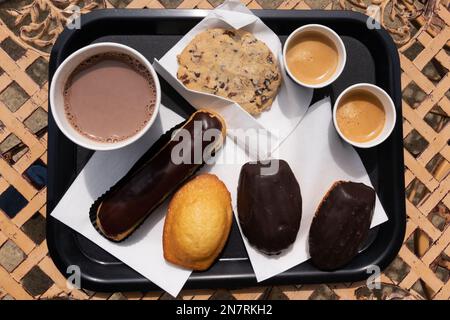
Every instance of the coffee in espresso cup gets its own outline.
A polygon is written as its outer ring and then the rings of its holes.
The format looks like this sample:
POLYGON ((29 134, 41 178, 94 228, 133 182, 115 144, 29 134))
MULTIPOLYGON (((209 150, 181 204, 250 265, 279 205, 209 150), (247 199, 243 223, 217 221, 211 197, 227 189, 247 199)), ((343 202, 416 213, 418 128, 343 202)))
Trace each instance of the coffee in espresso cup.
POLYGON ((342 92, 336 100, 333 112, 333 119, 336 130, 343 139, 354 146, 362 148, 367 148, 372 147, 381 143, 390 135, 395 125, 396 117, 395 105, 389 95, 382 89, 374 85, 366 83, 362 83, 351 86, 342 92))
POLYGON ((339 77, 345 65, 346 59, 346 52, 344 44, 338 35, 331 29, 322 25, 310 24, 299 28, 292 33, 288 38, 283 49, 283 58, 285 67, 287 72, 292 79, 300 85, 312 88, 321 88, 330 84, 339 77))

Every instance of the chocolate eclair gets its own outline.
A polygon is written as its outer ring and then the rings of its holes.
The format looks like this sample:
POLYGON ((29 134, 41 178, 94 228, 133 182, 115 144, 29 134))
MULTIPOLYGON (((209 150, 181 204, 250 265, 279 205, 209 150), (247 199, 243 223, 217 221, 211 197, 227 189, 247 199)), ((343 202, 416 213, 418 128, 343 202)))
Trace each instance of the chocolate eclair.
POLYGON ((123 240, 131 234, 156 208, 188 178, 192 176, 223 144, 226 133, 226 126, 224 121, 218 114, 205 110, 199 110, 190 116, 190 118, 161 137, 131 169, 126 175, 92 205, 90 214, 92 223, 100 233, 109 240, 118 242, 123 240))
POLYGON ((279 254, 283 250, 289 247, 296 239, 299 230, 302 213, 302 199, 299 185, 291 169, 285 160, 272 160, 266 164, 259 162, 249 162, 242 167, 238 184, 237 205, 239 221, 242 231, 250 244, 262 252, 269 255, 279 254))
POLYGON ((367 237, 374 211, 376 195, 374 189, 362 183, 339 181, 334 183, 323 199, 318 208, 313 219, 310 229, 309 238, 309 251, 312 263, 318 268, 324 270, 334 270, 344 266, 352 260, 357 254, 367 237))

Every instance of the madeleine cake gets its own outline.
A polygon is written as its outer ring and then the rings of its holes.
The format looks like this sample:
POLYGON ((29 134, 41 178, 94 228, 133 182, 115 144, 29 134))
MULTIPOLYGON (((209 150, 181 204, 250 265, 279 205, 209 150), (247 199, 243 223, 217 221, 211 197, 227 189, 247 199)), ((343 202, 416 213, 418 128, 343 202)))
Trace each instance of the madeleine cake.
POLYGON ((273 160, 267 163, 253 162, 246 163, 242 168, 239 179, 237 202, 238 216, 241 229, 250 244, 263 253, 270 255, 278 254, 289 247, 296 240, 300 225, 302 213, 302 199, 299 184, 289 165, 285 160, 273 160))
POLYGON ((339 181, 334 183, 321 202, 316 212, 311 225, 309 235, 309 251, 312 263, 318 268, 324 270, 334 270, 344 266, 352 260, 357 254, 367 237, 372 219, 375 205, 376 194, 374 189, 362 183, 357 183, 348 181, 339 181))
POLYGON ((223 249, 229 234, 232 222, 232 215, 231 196, 224 183, 213 174, 203 174, 194 178, 181 187, 175 194, 170 202, 164 226, 163 241, 164 256, 167 261, 183 267, 195 270, 205 270, 209 268, 223 249))

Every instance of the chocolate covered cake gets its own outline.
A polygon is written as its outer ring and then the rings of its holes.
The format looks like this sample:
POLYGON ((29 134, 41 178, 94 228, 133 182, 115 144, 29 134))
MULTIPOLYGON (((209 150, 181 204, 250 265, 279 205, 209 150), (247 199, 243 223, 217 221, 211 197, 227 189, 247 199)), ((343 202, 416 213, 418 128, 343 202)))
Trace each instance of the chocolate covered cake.
POLYGON ((289 247, 296 239, 299 230, 302 213, 302 199, 299 185, 289 165, 283 160, 271 160, 270 164, 256 163, 249 162, 242 167, 239 180, 237 203, 239 220, 242 231, 250 244, 262 252, 269 255, 278 254, 283 250, 289 247))
POLYGON ((321 270, 333 270, 342 267, 351 261, 357 254, 367 237, 374 211, 376 195, 374 189, 361 183, 338 181, 331 188, 323 199, 316 212, 310 228, 309 239, 309 249, 312 263, 321 270))

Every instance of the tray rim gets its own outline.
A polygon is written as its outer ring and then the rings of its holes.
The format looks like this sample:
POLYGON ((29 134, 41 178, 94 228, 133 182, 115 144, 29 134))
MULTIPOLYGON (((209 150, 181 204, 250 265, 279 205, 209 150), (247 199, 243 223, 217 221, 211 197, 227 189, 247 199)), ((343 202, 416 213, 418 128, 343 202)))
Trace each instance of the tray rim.
MULTIPOLYGON (((169 19, 190 18, 202 19, 212 10, 186 9, 101 9, 82 15, 81 19, 82 27, 106 19, 116 19, 129 18, 138 19, 161 18, 169 19)), ((329 10, 251 10, 256 15, 261 19, 270 18, 303 18, 307 12, 308 16, 313 15, 317 18, 331 18, 351 20, 361 23, 365 23, 368 17, 362 13, 351 11, 329 10)), ((239 285, 225 285, 229 288, 233 287, 275 285, 289 284, 296 283, 293 279, 295 275, 289 275, 289 270, 286 272, 262 282, 256 283, 244 275, 236 275, 232 277, 225 275, 212 279, 207 275, 195 277, 195 282, 190 282, 190 278, 183 289, 210 287, 211 280, 221 283, 237 281, 239 285)), ((142 279, 135 279, 132 284, 116 281, 116 283, 87 274, 82 272, 81 278, 84 289, 99 291, 114 291, 118 290, 145 291, 159 289, 156 285, 141 276, 142 279), (114 288, 120 285, 119 289, 114 288)), ((406 215, 405 202, 401 200, 397 220, 402 223, 396 225, 396 230, 390 243, 374 263, 384 269, 396 256, 402 245, 406 227, 406 215)), ((320 276, 306 275, 307 279, 302 279, 301 283, 350 282, 366 279, 369 275, 366 267, 351 271, 351 277, 344 273, 328 274, 325 281, 321 280, 320 276)), ((57 65, 57 61, 61 61, 61 48, 77 34, 78 30, 70 30, 65 28, 59 36, 51 50, 49 66, 49 85, 57 65)), ((49 231, 56 219, 47 214, 47 243, 50 256, 61 273, 65 275, 68 260, 63 258, 54 242, 53 236, 49 231)), ((386 46, 393 60, 393 65, 401 66, 396 46, 385 28, 374 30, 386 46)), ((393 93, 396 106, 401 113, 400 67, 392 69, 394 79, 399 81, 394 85, 395 89, 393 93)), ((402 166, 398 176, 402 176, 399 182, 403 195, 402 200, 404 200, 404 173, 403 146, 400 157, 402 166)), ((49 165, 53 159, 53 146, 50 142, 50 128, 55 129, 49 112, 49 142, 48 147, 49 165)), ((51 203, 55 200, 55 205, 60 199, 54 199, 52 192, 47 192, 47 203, 51 203)), ((49 169, 48 191, 53 189, 52 173, 49 169)), ((47 205, 47 211, 50 212, 54 208, 47 205)), ((400 123, 400 134, 403 129, 400 123)))

